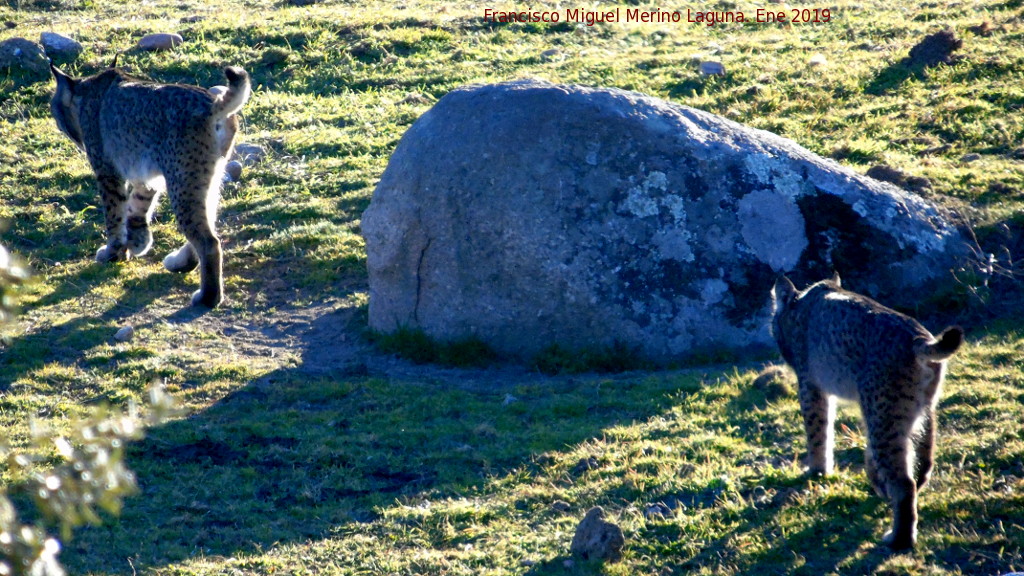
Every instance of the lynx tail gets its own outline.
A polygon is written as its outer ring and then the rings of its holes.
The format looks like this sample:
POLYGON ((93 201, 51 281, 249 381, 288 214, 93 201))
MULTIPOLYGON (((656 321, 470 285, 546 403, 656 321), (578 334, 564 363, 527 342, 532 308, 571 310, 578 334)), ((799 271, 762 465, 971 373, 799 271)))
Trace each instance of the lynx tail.
POLYGON ((945 360, 951 356, 958 350, 962 343, 964 338, 964 332, 962 328, 958 326, 953 326, 944 330, 934 341, 926 343, 922 343, 918 345, 915 351, 918 355, 926 358, 930 360, 939 361, 945 360))
POLYGON ((228 81, 228 90, 221 99, 216 102, 214 112, 215 118, 221 119, 236 113, 245 105, 251 94, 251 86, 249 76, 245 70, 236 66, 231 66, 224 69, 224 73, 228 81))

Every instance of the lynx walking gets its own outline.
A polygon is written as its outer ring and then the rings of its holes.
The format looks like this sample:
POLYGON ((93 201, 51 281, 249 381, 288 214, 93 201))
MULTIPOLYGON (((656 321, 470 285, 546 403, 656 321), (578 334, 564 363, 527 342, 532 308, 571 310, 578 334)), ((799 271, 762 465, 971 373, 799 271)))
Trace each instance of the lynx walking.
POLYGON ((959 327, 949 327, 936 338, 912 318, 885 307, 867 297, 841 289, 838 274, 831 280, 820 281, 801 292, 785 277, 779 279, 773 289, 775 311, 772 330, 784 359, 795 371, 799 384, 799 399, 807 435, 809 472, 829 474, 833 468, 835 397, 859 402, 867 430, 866 471, 877 494, 890 501, 894 513, 892 528, 883 541, 895 550, 914 547, 917 534, 917 491, 927 483, 933 466, 936 435, 936 407, 948 359, 962 344, 963 332, 959 327))
POLYGON ((115 67, 83 79, 73 79, 51 65, 57 86, 50 106, 59 129, 85 152, 96 177, 104 208, 107 243, 96 252, 97 262, 122 260, 147 253, 153 243, 149 226, 159 193, 166 189, 186 244, 163 260, 169 271, 187 272, 200 265, 201 287, 192 297, 193 305, 218 306, 223 296, 221 245, 215 231, 215 219, 224 164, 231 151, 238 126, 237 114, 251 94, 249 75, 238 66, 224 69, 229 84, 226 93, 216 95, 200 87, 158 84, 137 79, 115 67))

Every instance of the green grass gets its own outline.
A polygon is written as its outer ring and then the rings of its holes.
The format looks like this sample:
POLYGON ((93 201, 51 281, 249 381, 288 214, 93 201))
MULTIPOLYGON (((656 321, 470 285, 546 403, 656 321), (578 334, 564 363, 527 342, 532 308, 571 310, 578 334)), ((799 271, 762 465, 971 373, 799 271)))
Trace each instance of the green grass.
MULTIPOLYGON (((895 574, 987 575, 1024 569, 1024 339, 1016 280, 1001 277, 993 290, 960 294, 978 320, 969 331, 970 346, 954 359, 941 405, 939 454, 934 481, 922 495, 919 549, 892 557, 876 545, 890 520, 888 506, 871 492, 862 467, 864 444, 853 409, 840 414, 836 475, 808 480, 801 473, 802 431, 795 397, 753 385, 755 367, 709 356, 715 367, 656 373, 580 374, 581 369, 630 369, 628 351, 550 351, 537 367, 560 377, 500 366, 466 371, 399 365, 365 343, 366 259, 359 219, 398 139, 420 114, 458 85, 529 77, 638 90, 779 133, 861 171, 880 163, 932 181, 931 199, 963 209, 988 250, 1019 248, 1024 194, 1024 12, 1019 1, 832 3, 833 22, 816 25, 578 25, 494 24, 481 20, 486 4, 328 0, 303 8, 281 1, 43 0, 0 3, 1 38, 53 31, 75 34, 86 50, 68 72, 90 74, 114 60, 154 80, 215 85, 229 63, 250 71, 256 92, 244 111, 243 141, 262 144, 270 155, 224 189, 219 225, 225 243, 228 302, 204 315, 185 306, 198 277, 167 274, 159 259, 182 242, 165 203, 158 212, 153 256, 104 267, 91 260, 102 241, 101 216, 87 163, 49 118, 50 81, 0 70, 0 238, 36 271, 36 281, 20 289, 23 316, 0 330, 0 423, 15 447, 27 444, 29 419, 64 430, 91 406, 141 400, 152 378, 161 378, 189 411, 128 450, 143 492, 127 501, 121 518, 78 532, 61 556, 74 574, 436 574, 440 575, 895 574), (607 564, 570 561, 567 550, 577 521, 593 505, 602 506, 628 537, 623 561, 607 564), (959 62, 912 75, 894 66, 923 35, 949 25, 965 40, 959 62), (178 31, 187 41, 171 53, 143 53, 130 49, 141 34, 178 31), (695 67, 701 59, 720 60, 729 74, 702 78, 695 67), (112 335, 128 323, 137 331, 132 342, 116 342, 112 335), (966 31, 986 20, 994 26, 990 37, 966 31), (825 66, 807 64, 818 53, 825 66)), ((408 334, 392 350, 454 365, 490 359, 476 344, 450 350, 408 334)), ((753 10, 761 6, 740 1, 692 8, 753 10)))

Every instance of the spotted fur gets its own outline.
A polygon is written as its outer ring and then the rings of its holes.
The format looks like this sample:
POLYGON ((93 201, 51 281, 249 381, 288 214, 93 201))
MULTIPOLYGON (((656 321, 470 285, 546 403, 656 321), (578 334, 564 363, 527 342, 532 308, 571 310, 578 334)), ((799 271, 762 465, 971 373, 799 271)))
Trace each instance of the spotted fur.
POLYGON ((838 275, 799 292, 785 276, 772 288, 775 307, 772 330, 783 357, 798 376, 799 397, 808 443, 808 472, 830 474, 833 469, 835 403, 837 398, 858 401, 867 430, 866 471, 877 494, 891 502, 894 523, 883 541, 894 549, 913 548, 917 535, 917 492, 927 483, 933 467, 936 436, 936 408, 948 361, 963 342, 963 331, 957 326, 947 328, 936 338, 912 318, 885 307, 870 298, 842 289, 838 275))
POLYGON ((249 75, 238 66, 224 69, 228 82, 228 91, 218 95, 197 86, 159 84, 134 78, 116 67, 86 78, 74 79, 51 65, 57 88, 51 102, 51 110, 59 129, 86 153, 99 187, 104 210, 107 243, 96 252, 97 261, 106 262, 144 255, 153 245, 149 227, 159 194, 166 189, 179 226, 188 242, 163 260, 167 270, 184 273, 200 266, 201 284, 191 303, 215 308, 223 299, 221 244, 214 227, 224 166, 231 151, 238 128, 237 114, 251 94, 249 75))

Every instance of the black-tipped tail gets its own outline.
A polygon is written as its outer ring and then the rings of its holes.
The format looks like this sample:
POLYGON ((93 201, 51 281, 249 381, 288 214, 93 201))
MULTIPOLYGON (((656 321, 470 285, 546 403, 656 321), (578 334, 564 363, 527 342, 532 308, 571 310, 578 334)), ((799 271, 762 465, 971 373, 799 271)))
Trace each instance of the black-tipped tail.
POLYGON ((962 328, 958 326, 952 326, 947 328, 932 341, 920 346, 918 350, 918 355, 934 361, 941 361, 949 358, 959 349, 964 340, 964 332, 962 328))
POLYGON ((236 113, 243 107, 250 97, 251 91, 251 86, 248 73, 240 67, 234 66, 229 66, 224 69, 224 74, 228 81, 228 90, 217 103, 218 108, 215 110, 215 114, 221 118, 229 116, 236 113))

